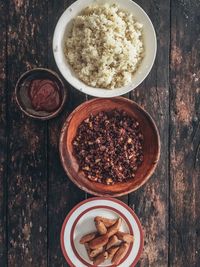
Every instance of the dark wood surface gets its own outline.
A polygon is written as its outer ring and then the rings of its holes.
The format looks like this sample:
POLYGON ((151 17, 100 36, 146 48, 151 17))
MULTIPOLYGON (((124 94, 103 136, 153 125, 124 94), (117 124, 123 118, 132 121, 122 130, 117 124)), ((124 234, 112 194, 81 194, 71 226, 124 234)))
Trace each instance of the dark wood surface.
MULTIPOLYGON (((0 0, 1 34, 0 47, 1 51, 0 56, 0 267, 42 267, 46 266, 55 267, 67 266, 60 250, 59 238, 62 222, 71 208, 82 200, 91 196, 76 188, 66 176, 60 163, 58 151, 58 142, 61 127, 68 114, 77 106, 90 97, 76 91, 65 83, 70 93, 70 101, 60 116, 48 122, 41 122, 30 119, 21 113, 16 104, 14 97, 14 87, 19 76, 26 70, 37 66, 48 67, 58 72, 52 54, 52 36, 57 21, 62 12, 74 1, 60 0, 0 0)), ((126 95, 140 104, 149 112, 155 120, 161 136, 161 157, 158 168, 148 183, 136 192, 124 197, 120 198, 132 207, 141 220, 145 234, 145 245, 142 257, 137 266, 145 267, 147 266, 200 267, 200 261, 200 79, 200 0, 137 0, 151 18, 157 33, 158 43, 158 51, 156 61, 151 72, 145 81, 131 93, 126 95)))

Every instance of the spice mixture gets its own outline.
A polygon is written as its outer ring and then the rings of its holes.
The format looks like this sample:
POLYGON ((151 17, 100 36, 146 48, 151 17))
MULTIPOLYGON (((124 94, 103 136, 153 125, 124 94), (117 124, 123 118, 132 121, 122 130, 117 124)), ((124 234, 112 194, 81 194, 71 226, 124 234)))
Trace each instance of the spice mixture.
POLYGON ((143 149, 142 151, 143 136, 140 130, 139 124, 135 119, 131 117, 124 111, 115 109, 108 112, 99 112, 96 116, 92 115, 81 123, 78 129, 78 131, 73 143, 74 152, 79 164, 80 168, 85 174, 89 180, 110 185, 119 182, 125 181, 134 177, 137 170, 143 159, 143 149))

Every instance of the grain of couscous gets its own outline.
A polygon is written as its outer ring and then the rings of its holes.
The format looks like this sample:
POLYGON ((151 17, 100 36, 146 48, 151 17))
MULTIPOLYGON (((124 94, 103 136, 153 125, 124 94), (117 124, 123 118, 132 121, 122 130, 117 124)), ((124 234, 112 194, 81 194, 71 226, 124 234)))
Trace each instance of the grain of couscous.
POLYGON ((143 57, 144 51, 142 32, 143 25, 137 22, 132 15, 122 10, 116 5, 100 5, 90 6, 83 10, 81 14, 74 19, 72 29, 70 33, 66 38, 65 45, 65 53, 66 57, 79 79, 89 86, 110 89, 122 87, 131 83, 134 73, 137 69, 143 57))

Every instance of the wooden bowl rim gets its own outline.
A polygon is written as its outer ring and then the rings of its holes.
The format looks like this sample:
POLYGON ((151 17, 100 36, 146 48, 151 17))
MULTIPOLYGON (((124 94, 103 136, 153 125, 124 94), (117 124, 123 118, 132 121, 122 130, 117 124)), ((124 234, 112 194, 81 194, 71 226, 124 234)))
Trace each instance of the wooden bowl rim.
POLYGON ((160 146, 161 148, 160 137, 159 132, 154 120, 148 112, 134 101, 123 97, 114 97, 112 98, 95 98, 84 102, 74 109, 69 115, 64 123, 62 128, 61 131, 59 145, 59 152, 62 165, 67 175, 73 183, 77 186, 82 190, 90 194, 101 197, 118 197, 126 195, 135 191, 145 184, 150 178, 153 174, 157 166, 160 156, 160 146), (96 192, 95 190, 88 189, 88 188, 84 186, 79 184, 77 180, 72 176, 67 167, 65 163, 64 150, 64 140, 65 132, 68 130, 69 124, 75 113, 77 112, 85 106, 86 106, 90 103, 91 105, 93 102, 106 100, 104 99, 108 99, 110 101, 117 99, 116 100, 124 101, 124 102, 135 105, 135 107, 139 110, 144 113, 151 123, 155 132, 157 144, 157 153, 155 154, 155 158, 154 162, 152 162, 151 168, 148 173, 142 181, 136 186, 124 192, 117 193, 119 192, 109 194, 105 193, 96 192))

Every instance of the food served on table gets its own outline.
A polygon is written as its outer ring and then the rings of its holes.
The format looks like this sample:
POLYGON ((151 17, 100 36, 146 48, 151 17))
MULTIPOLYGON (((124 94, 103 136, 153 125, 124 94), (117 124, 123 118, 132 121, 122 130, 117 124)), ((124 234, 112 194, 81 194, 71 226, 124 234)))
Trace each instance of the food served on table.
POLYGON ((102 263, 107 259, 111 260, 112 264, 117 265, 119 264, 126 254, 128 250, 130 245, 134 240, 133 235, 120 231, 121 224, 122 220, 121 218, 115 219, 110 219, 98 216, 94 218, 94 220, 96 226, 97 232, 93 232, 85 235, 80 239, 80 243, 84 245, 87 251, 89 259, 92 261, 94 265, 98 265, 102 263))
POLYGON ((22 74, 18 80, 15 89, 15 95, 17 103, 22 111, 27 115, 33 118, 44 120, 50 119, 56 116, 60 112, 64 105, 67 98, 67 91, 62 81, 58 75, 54 72, 49 69, 41 68, 34 68, 22 74))
POLYGON ((74 19, 72 28, 70 34, 66 36, 65 45, 65 56, 80 80, 93 87, 110 89, 122 87, 131 83, 134 73, 140 65, 144 52, 143 35, 142 31, 143 25, 135 20, 133 15, 123 10, 118 6, 114 4, 112 5, 106 4, 104 5, 92 5, 83 10, 81 14, 74 19))
POLYGON ((41 111, 52 112, 58 109, 61 103, 61 95, 59 87, 56 82, 53 81, 48 79, 33 79, 29 84, 29 90, 28 95, 32 106, 35 111, 41 111))
MULTIPOLYGON (((88 179, 94 182, 103 183, 108 185, 112 185, 118 182, 123 182, 134 178, 136 172, 143 160, 143 136, 141 132, 139 123, 132 117, 129 114, 122 110, 114 109, 106 112, 102 111, 95 115, 92 115, 81 123, 77 131, 77 134, 73 141, 74 154, 79 164, 79 167, 84 173, 88 179)), ((106 227, 108 226, 108 222, 103 222, 106 227)), ((102 229, 104 234, 105 229, 102 229)))

